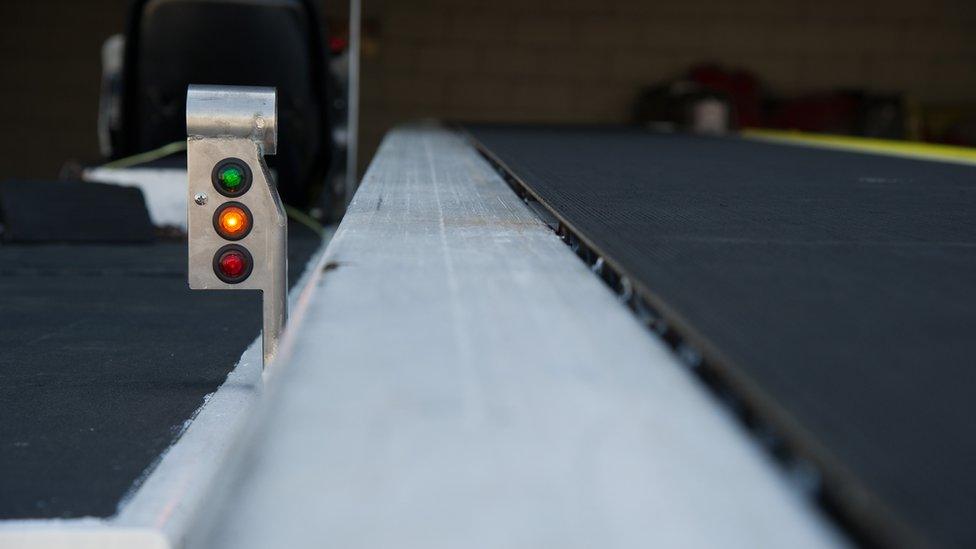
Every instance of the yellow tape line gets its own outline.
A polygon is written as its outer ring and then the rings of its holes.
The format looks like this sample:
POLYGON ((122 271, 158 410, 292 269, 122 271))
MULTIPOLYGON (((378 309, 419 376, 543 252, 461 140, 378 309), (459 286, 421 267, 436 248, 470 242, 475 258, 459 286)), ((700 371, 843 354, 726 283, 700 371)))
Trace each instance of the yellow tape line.
POLYGON ((970 164, 976 165, 976 148, 919 142, 889 140, 828 134, 814 134, 795 131, 746 128, 739 132, 743 137, 770 142, 804 145, 818 147, 879 154, 919 159, 970 164))

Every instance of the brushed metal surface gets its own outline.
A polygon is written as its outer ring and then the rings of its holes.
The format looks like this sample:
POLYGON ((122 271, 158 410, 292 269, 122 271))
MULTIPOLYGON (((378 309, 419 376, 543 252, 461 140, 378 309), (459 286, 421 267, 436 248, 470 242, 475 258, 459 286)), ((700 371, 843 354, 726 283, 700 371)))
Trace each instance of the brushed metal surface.
POLYGON ((190 85, 187 94, 187 121, 188 135, 245 138, 259 144, 264 154, 271 155, 276 154, 277 142, 277 121, 276 92, 274 88, 261 87, 196 85, 190 85))
MULTIPOLYGON (((274 112, 274 90, 267 88, 245 88, 237 94, 235 87, 208 87, 201 92, 198 86, 191 86, 188 93, 187 112, 188 143, 187 154, 187 175, 188 279, 190 288, 202 290, 260 290, 263 294, 263 356, 266 367, 273 359, 287 316, 287 217, 262 155, 275 148, 276 134, 273 114, 265 132, 244 136, 234 134, 243 132, 242 112, 274 112), (252 274, 242 282, 230 284, 220 280, 213 271, 213 257, 218 249, 231 242, 218 234, 213 225, 213 213, 221 205, 232 201, 243 203, 253 214, 253 226, 248 236, 233 242, 246 248, 254 259, 252 274), (214 165, 227 158, 237 158, 247 163, 252 173, 251 188, 242 195, 230 199, 215 191, 211 178, 214 165), (202 205, 193 198, 200 193, 209 195, 202 205), (268 110, 264 111, 245 108, 262 106, 268 110), (266 105, 270 94, 271 106, 266 105)), ((228 311, 228 321, 233 322, 233 311, 228 311)))
POLYGON ((383 142, 309 286, 272 374, 266 399, 224 473, 205 508, 212 513, 187 540, 190 547, 396 547, 535 548, 642 547, 813 548, 845 546, 843 538, 783 476, 762 450, 657 337, 651 334, 461 137, 439 128, 410 127, 393 130, 383 142))

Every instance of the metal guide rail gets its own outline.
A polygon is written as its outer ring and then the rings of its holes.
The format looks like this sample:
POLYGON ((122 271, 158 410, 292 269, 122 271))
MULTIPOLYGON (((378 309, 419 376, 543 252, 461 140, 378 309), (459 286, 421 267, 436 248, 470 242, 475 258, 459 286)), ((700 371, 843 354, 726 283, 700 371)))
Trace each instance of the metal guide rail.
POLYGON ((262 406, 233 463, 227 465, 189 543, 191 547, 327 546, 332 547, 832 547, 845 545, 844 539, 783 475, 655 335, 650 334, 459 135, 437 126, 395 128, 384 140, 304 296, 297 305, 262 406))

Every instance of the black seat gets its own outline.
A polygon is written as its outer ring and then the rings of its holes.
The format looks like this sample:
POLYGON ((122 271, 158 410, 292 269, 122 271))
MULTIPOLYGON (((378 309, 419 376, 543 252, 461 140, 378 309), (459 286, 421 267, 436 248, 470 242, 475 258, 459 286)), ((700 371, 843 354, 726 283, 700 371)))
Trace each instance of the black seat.
POLYGON ((311 0, 135 0, 131 5, 127 30, 122 102, 122 130, 112 155, 122 157, 153 149, 185 138, 185 95, 188 84, 212 84, 274 86, 278 90, 279 143, 277 155, 269 158, 269 164, 276 173, 279 190, 284 203, 305 208, 322 185, 330 161, 331 138, 325 49, 317 11, 311 0))

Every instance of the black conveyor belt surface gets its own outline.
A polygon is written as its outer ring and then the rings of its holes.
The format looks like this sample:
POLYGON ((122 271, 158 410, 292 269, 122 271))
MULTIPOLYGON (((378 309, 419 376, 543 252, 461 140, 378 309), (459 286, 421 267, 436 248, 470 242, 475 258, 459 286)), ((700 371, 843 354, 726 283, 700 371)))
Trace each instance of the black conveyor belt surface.
POLYGON ((796 452, 814 459, 826 476, 825 490, 860 534, 883 543, 909 543, 906 532, 941 546, 976 547, 976 333, 976 167, 726 138, 693 137, 618 130, 473 127, 468 130, 484 151, 500 162, 569 227, 638 284, 639 288, 744 400, 783 432, 796 452))
MULTIPOLYGON (((175 439, 209 393, 215 391, 260 331, 260 294, 255 292, 190 292, 186 281, 186 243, 160 243, 143 245, 90 245, 0 246, 0 502, 0 519, 112 516, 120 500, 175 439)), ((301 227, 290 227, 290 282, 296 281, 320 241, 301 227)))

